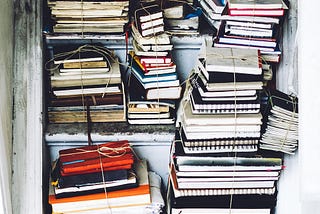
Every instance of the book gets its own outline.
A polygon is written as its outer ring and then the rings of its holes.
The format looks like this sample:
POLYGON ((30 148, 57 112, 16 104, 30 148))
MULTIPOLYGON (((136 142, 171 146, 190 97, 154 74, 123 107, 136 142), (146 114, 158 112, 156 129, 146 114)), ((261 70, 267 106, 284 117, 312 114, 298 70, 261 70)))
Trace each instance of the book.
POLYGON ((158 18, 160 19, 154 19, 146 22, 140 23, 139 23, 137 27, 140 29, 140 32, 143 32, 144 30, 154 28, 160 25, 163 25, 164 23, 164 19, 162 18, 158 18))
POLYGON ((145 75, 145 74, 140 67, 139 68, 134 62, 131 67, 131 73, 142 83, 152 83, 150 82, 160 83, 163 81, 173 81, 178 80, 177 74, 176 72, 170 73, 161 74, 149 75, 145 75))
POLYGON ((104 181, 108 181, 123 180, 128 178, 128 175, 129 171, 125 169, 107 171, 91 173, 86 174, 82 174, 81 176, 77 175, 65 176, 61 176, 59 172, 59 167, 57 167, 57 173, 58 174, 53 177, 52 176, 53 183, 56 183, 55 187, 56 186, 60 188, 73 187, 81 186, 85 186, 89 184, 94 184, 101 183, 104 181))
POLYGON ((131 27, 132 31, 132 35, 135 41, 140 45, 148 45, 153 44, 153 45, 157 44, 162 45, 160 44, 168 45, 171 43, 170 40, 169 35, 165 33, 160 34, 155 36, 143 37, 140 33, 138 29, 133 25, 131 27))
POLYGON ((124 207, 140 205, 147 205, 151 203, 150 194, 150 189, 148 175, 146 160, 136 161, 134 165, 137 175, 139 184, 137 187, 109 192, 105 193, 100 193, 64 198, 59 199, 55 197, 51 188, 49 195, 49 204, 51 204, 53 212, 59 213, 70 212, 78 212, 93 209, 100 209, 109 208, 124 207))
POLYGON ((169 213, 222 213, 248 213, 261 214, 270 213, 271 209, 275 206, 276 202, 276 195, 268 195, 256 193, 251 195, 233 195, 231 198, 231 195, 218 195, 202 196, 198 195, 177 197, 175 188, 173 182, 169 182, 169 189, 167 195, 169 213), (230 207, 230 203, 232 203, 232 207, 230 207))
POLYGON ((143 37, 150 36, 154 36, 156 35, 164 32, 164 25, 160 25, 156 26, 142 30, 140 31, 142 32, 140 32, 143 37))
POLYGON ((226 43, 242 45, 254 46, 269 47, 275 48, 277 44, 275 40, 276 39, 265 39, 251 38, 249 39, 245 37, 235 36, 221 36, 218 38, 218 42, 221 43, 226 43))
POLYGON ((61 163, 68 162, 78 161, 83 160, 87 160, 95 158, 99 159, 101 154, 102 155, 107 155, 110 157, 114 156, 116 157, 120 154, 118 153, 124 154, 133 152, 132 151, 129 142, 126 140, 121 140, 123 141, 108 142, 100 144, 95 145, 85 146, 59 150, 59 159, 61 163))
MULTIPOLYGON (((101 122, 122 122, 126 121, 125 107, 122 105, 112 105, 112 108, 109 104, 104 108, 106 109, 101 108, 98 110, 90 110, 90 120, 92 122, 100 123, 101 122)), ((81 106, 76 110, 68 110, 64 109, 63 111, 52 111, 48 112, 48 119, 49 123, 87 123, 88 121, 87 115, 86 113, 87 111, 85 107, 81 106)), ((90 109, 93 107, 91 105, 90 109)))
POLYGON ((91 105, 96 105, 117 104, 123 104, 123 94, 105 94, 105 96, 101 96, 101 94, 99 95, 93 95, 81 97, 70 97, 62 98, 56 99, 58 98, 52 98, 49 100, 48 107, 48 111, 53 111, 57 108, 54 107, 69 106, 79 106, 84 105, 84 106, 88 105, 93 106, 91 105))
POLYGON ((250 2, 242 0, 229 0, 228 3, 229 8, 232 9, 232 8, 237 9, 276 9, 283 8, 284 4, 282 0, 259 0, 254 2, 250 2))
POLYGON ((201 80, 199 76, 199 74, 195 73, 190 79, 190 83, 192 87, 193 88, 198 90, 200 96, 198 97, 207 98, 205 97, 212 98, 220 98, 231 97, 234 99, 236 99, 240 97, 249 97, 256 96, 257 94, 257 90, 235 90, 215 91, 208 91, 207 89, 201 80))
MULTIPOLYGON (((130 51, 129 54, 129 65, 131 66, 135 66, 136 69, 140 71, 141 70, 143 71, 143 75, 152 76, 152 75, 156 75, 158 76, 162 74, 166 74, 175 73, 176 69, 176 65, 172 62, 163 64, 157 63, 151 64, 151 65, 147 63, 143 60, 141 59, 151 59, 151 57, 142 57, 135 55, 136 54, 132 51, 130 51)), ((156 56, 154 58, 155 60, 153 61, 156 61, 158 57, 156 56)), ((168 59, 168 57, 164 57, 167 59, 168 59)), ((161 57, 158 59, 161 60, 161 57)))
POLYGON ((170 109, 170 108, 174 108, 174 105, 169 103, 158 101, 160 102, 150 101, 134 101, 130 100, 128 106, 128 113, 163 113, 161 112, 168 113, 170 109))
POLYGON ((239 126, 244 125, 261 125, 262 123, 262 116, 260 113, 252 114, 239 114, 235 115, 231 113, 229 114, 202 114, 196 115, 192 114, 190 102, 182 102, 183 107, 183 114, 182 116, 187 124, 202 125, 235 125, 239 126))
POLYGON ((273 29, 267 29, 251 27, 236 26, 230 25, 226 25, 224 31, 225 29, 225 34, 230 35, 235 35, 247 37, 251 37, 266 38, 272 38, 274 33, 273 29))
POLYGON ((50 82, 52 88, 66 87, 79 86, 98 85, 115 84, 119 84, 123 81, 121 81, 121 76, 119 64, 118 65, 115 61, 111 61, 110 69, 112 69, 109 71, 104 73, 94 74, 83 74, 65 75, 61 75, 58 68, 56 67, 51 70, 50 82))
POLYGON ((235 91, 242 90, 258 90, 262 89, 263 84, 262 81, 244 82, 227 82, 215 83, 211 83, 208 81, 207 81, 205 77, 200 73, 199 76, 199 78, 205 86, 205 88, 209 91, 224 91, 231 90, 235 91))
POLYGON ((284 9, 229 9, 228 13, 232 16, 276 16, 274 17, 283 16, 284 14, 284 9))
POLYGON ((92 194, 92 193, 107 192, 115 191, 117 190, 133 188, 138 186, 136 174, 131 170, 129 174, 128 178, 115 180, 113 181, 103 181, 99 183, 88 183, 85 185, 78 186, 62 187, 54 187, 54 191, 56 199, 57 198, 62 198, 78 196, 92 194))
POLYGON ((78 96, 82 96, 99 95, 102 97, 106 94, 122 94, 123 92, 119 85, 111 85, 109 86, 103 85, 102 86, 98 85, 96 86, 92 87, 93 86, 89 87, 84 86, 80 88, 81 87, 63 88, 53 89, 52 91, 54 95, 58 98, 67 97, 78 96))
POLYGON ((226 6, 226 4, 223 4, 222 1, 218 0, 205 0, 205 1, 215 13, 219 13, 221 14, 225 8, 226 6))
POLYGON ((157 51, 153 51, 143 50, 140 45, 135 41, 137 40, 134 40, 132 44, 133 44, 133 48, 135 55, 140 56, 157 57, 164 57, 168 55, 169 53, 169 51, 165 50, 161 50, 161 51, 157 49, 157 51))
POLYGON ((128 92, 130 99, 130 101, 135 100, 141 100, 139 101, 146 100, 156 100, 163 99, 167 100, 178 99, 180 98, 182 89, 181 86, 177 86, 159 87, 149 88, 145 89, 138 79, 133 74, 130 78, 129 83, 129 92, 128 92))
POLYGON ((186 138, 185 133, 183 127, 181 127, 179 131, 179 139, 182 141, 184 152, 187 147, 193 147, 197 149, 202 150, 201 147, 206 148, 217 147, 223 147, 232 146, 230 147, 236 146, 249 145, 247 146, 257 145, 260 139, 256 138, 245 138, 227 139, 229 138, 223 139, 218 139, 198 140, 190 140, 186 138))
POLYGON ((191 105, 191 109, 193 113, 197 111, 203 110, 203 113, 205 113, 205 110, 209 111, 212 113, 235 113, 233 112, 242 113, 248 113, 252 112, 259 113, 260 109, 260 104, 257 98, 256 98, 252 100, 243 100, 233 99, 226 99, 218 100, 220 99, 214 100, 210 100, 202 99, 198 90, 194 88, 190 92, 189 96, 191 105))
POLYGON ((173 58, 165 56, 167 57, 140 57, 140 60, 141 64, 165 64, 170 65, 172 61, 172 59, 173 58))
POLYGON ((259 51, 255 50, 245 49, 220 48, 213 47, 206 47, 206 62, 205 67, 208 71, 223 72, 250 74, 258 75, 262 73, 262 68, 260 56, 259 51))
POLYGON ((141 23, 156 19, 163 18, 163 14, 161 8, 156 4, 145 4, 140 8, 138 8, 138 9, 134 11, 135 19, 138 20, 138 24, 139 22, 141 23))

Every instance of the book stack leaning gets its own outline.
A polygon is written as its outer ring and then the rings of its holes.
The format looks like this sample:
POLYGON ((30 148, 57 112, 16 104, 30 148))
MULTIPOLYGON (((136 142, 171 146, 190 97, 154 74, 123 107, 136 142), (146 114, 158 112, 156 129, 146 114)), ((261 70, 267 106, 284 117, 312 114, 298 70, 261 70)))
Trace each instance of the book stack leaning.
POLYGON ((151 192, 149 179, 146 160, 139 160, 134 157, 133 153, 128 141, 111 142, 97 145, 86 146, 61 150, 59 152, 59 158, 55 161, 51 175, 51 180, 49 196, 49 203, 51 204, 53 213, 136 213, 148 213, 144 210, 150 209, 151 201, 151 192))
POLYGON ((163 14, 158 4, 143 5, 135 11, 135 21, 132 25, 133 49, 128 55, 129 61, 129 75, 127 83, 128 85, 128 122, 131 124, 173 124, 175 120, 174 107, 175 109, 175 101, 180 98, 181 90, 180 82, 176 70, 176 66, 171 57, 170 53, 173 46, 170 42, 169 35, 164 32, 163 14))
POLYGON ((50 60, 47 64, 48 69, 50 73, 49 78, 50 85, 48 105, 48 118, 50 123, 58 123, 91 122, 117 122, 126 120, 126 103, 123 83, 121 77, 120 68, 117 57, 109 50, 103 47, 91 45, 85 45, 66 52, 62 52, 56 51, 54 58, 50 60))
POLYGON ((258 146, 262 122, 262 116, 260 110, 259 91, 262 87, 262 69, 259 51, 246 49, 215 48, 207 45, 205 58, 199 59, 181 104, 182 111, 179 129, 172 147, 171 159, 169 168, 170 174, 168 193, 168 213, 241 213, 270 214, 276 205, 277 192, 276 188, 282 166, 282 158, 259 154, 258 146))

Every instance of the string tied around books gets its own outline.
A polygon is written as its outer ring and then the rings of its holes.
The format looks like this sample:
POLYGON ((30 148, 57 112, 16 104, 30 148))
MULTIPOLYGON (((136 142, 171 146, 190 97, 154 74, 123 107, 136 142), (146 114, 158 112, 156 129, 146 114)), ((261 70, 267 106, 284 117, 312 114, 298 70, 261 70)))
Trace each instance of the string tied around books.
MULTIPOLYGON (((290 101, 292 104, 292 110, 291 115, 285 130, 285 133, 282 139, 280 139, 281 144, 279 148, 279 151, 281 151, 285 153, 292 154, 294 154, 283 149, 283 148, 286 144, 288 140, 288 136, 292 126, 293 126, 294 122, 294 119, 297 115, 296 110, 297 112, 297 98, 294 96, 289 96, 290 100, 290 101)), ((287 102, 289 101, 281 97, 273 95, 271 95, 269 101, 272 107, 274 106, 273 101, 272 103, 272 98, 274 97, 278 99, 280 99, 287 102)))

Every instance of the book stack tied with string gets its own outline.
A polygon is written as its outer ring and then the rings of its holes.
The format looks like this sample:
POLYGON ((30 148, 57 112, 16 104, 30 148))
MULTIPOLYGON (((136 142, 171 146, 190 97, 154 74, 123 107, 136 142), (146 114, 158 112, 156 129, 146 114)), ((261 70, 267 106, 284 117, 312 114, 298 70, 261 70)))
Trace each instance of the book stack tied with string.
POLYGON ((178 1, 168 0, 163 2, 163 11, 165 27, 166 32, 173 35, 195 35, 199 34, 199 17, 201 13, 202 12, 198 9, 197 9, 191 4, 187 1, 178 1))
POLYGON ((46 66, 49 73, 49 77, 50 87, 48 99, 48 119, 50 123, 63 123, 90 122, 117 122, 126 121, 126 103, 123 83, 121 78, 120 67, 117 58, 113 52, 102 46, 88 45, 83 45, 67 51, 54 50, 54 57, 47 62, 46 66))
POLYGON ((277 183, 282 167, 282 160, 280 155, 276 156, 272 154, 262 154, 258 149, 259 139, 261 135, 262 117, 260 110, 261 106, 259 96, 262 85, 262 68, 259 50, 249 49, 216 48, 208 45, 204 58, 200 59, 195 67, 180 106, 182 112, 175 140, 172 146, 170 166, 170 177, 167 197, 169 201, 168 206, 168 213, 241 213, 270 214, 276 205, 277 197, 277 183))
POLYGON ((283 0, 267 0, 269 1, 262 0, 254 1, 232 0, 228 0, 227 6, 228 8, 228 17, 223 18, 218 33, 217 37, 214 43, 214 46, 219 47, 247 48, 260 50, 263 60, 267 62, 278 63, 280 60, 281 51, 279 47, 281 25, 283 21, 282 18, 288 8, 283 0))
POLYGON ((134 23, 132 24, 133 50, 128 53, 129 76, 127 81, 128 87, 128 122, 131 124, 173 124, 175 120, 175 101, 180 98, 181 90, 180 82, 176 70, 176 66, 171 57, 171 51, 173 47, 170 41, 169 35, 164 32, 163 12, 157 4, 149 4, 142 4, 141 7, 136 9, 134 13, 134 23))
POLYGON ((60 150, 58 159, 53 164, 49 194, 49 202, 52 208, 52 213, 72 213, 119 214, 127 213, 134 214, 161 213, 164 203, 160 191, 161 180, 159 175, 148 170, 147 160, 136 158, 127 140, 119 141, 60 150))
POLYGON ((200 0, 199 3, 208 22, 218 31, 214 42, 214 46, 219 47, 227 47, 249 49, 257 49, 261 51, 261 56, 266 63, 277 63, 280 61, 281 51, 279 46, 279 42, 281 39, 281 27, 286 9, 288 9, 288 3, 281 0, 257 0, 253 1, 237 0, 227 0, 224 4, 217 0, 200 0))
POLYGON ((128 14, 129 10, 129 0, 112 1, 88 0, 48 0, 48 6, 50 10, 52 18, 54 22, 53 27, 53 32, 58 34, 65 33, 84 34, 88 34, 95 33, 93 34, 120 33, 124 33, 124 27, 128 22, 129 18, 128 14))
POLYGON ((261 149, 277 151, 292 155, 294 154, 298 147, 298 98, 295 96, 291 96, 282 92, 278 90, 268 90, 265 96, 265 114, 264 121, 265 119, 262 135, 259 146, 261 149))

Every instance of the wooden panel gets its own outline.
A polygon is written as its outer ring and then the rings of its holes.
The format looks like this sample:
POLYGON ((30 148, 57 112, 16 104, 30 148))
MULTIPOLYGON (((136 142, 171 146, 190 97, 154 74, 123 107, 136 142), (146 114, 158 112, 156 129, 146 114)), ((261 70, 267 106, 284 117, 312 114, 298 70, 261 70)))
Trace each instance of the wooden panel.
POLYGON ((42 33, 41 26, 42 18, 41 7, 42 1, 38 0, 14 0, 15 30, 14 67, 14 82, 13 143, 13 186, 12 190, 13 206, 14 213, 43 213, 43 198, 42 191, 44 187, 42 185, 43 168, 42 157, 43 152, 42 107, 43 100, 42 79, 42 33))

